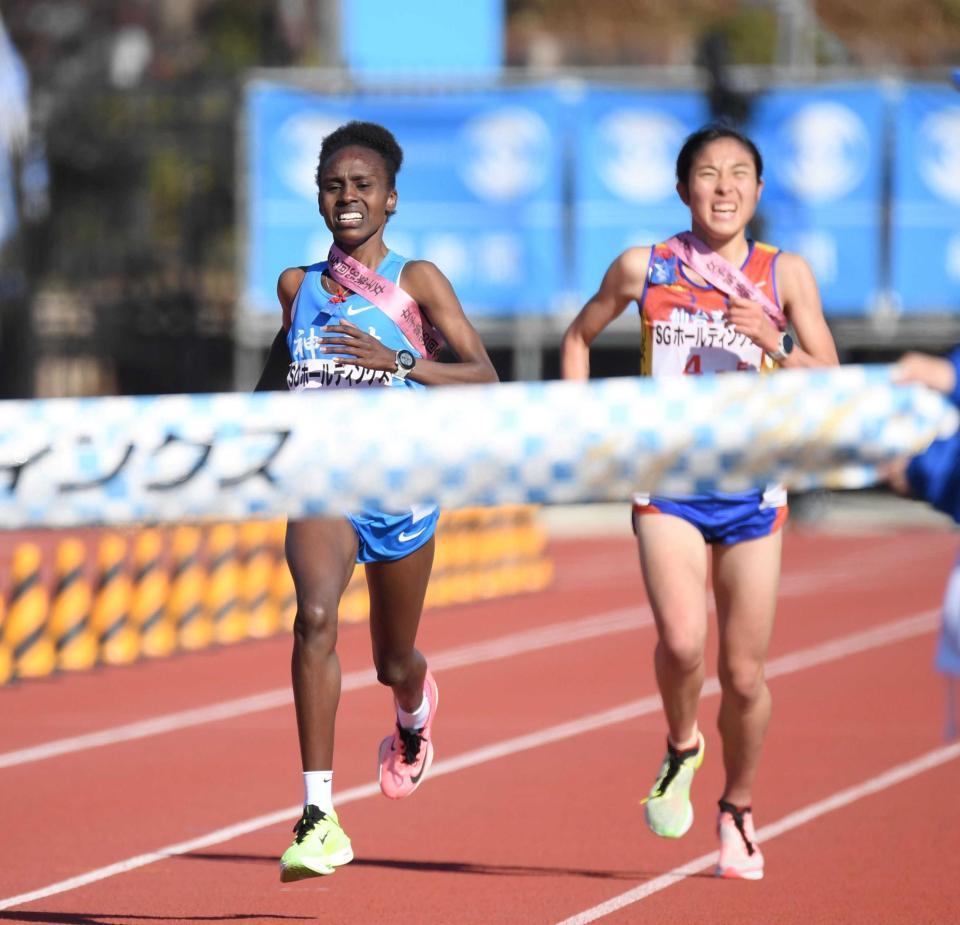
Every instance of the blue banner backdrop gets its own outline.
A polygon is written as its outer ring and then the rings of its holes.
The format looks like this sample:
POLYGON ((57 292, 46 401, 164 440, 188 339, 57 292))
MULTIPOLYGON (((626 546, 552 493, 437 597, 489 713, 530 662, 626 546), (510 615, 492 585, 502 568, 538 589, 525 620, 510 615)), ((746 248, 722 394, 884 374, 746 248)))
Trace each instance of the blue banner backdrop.
MULTIPOLYGON (((552 87, 435 94, 330 96, 259 81, 247 94, 248 196, 246 306, 255 313, 276 312, 276 277, 285 266, 322 261, 332 240, 317 212, 314 175, 321 138, 345 121, 356 118, 380 121, 395 132, 407 157, 398 181, 400 209, 387 230, 387 243, 402 254, 434 261, 449 277, 469 313, 476 315, 550 314, 573 301, 580 304, 594 292, 611 260, 627 246, 657 241, 688 225, 688 214, 675 192, 674 161, 685 136, 710 119, 704 98, 694 91, 641 91, 598 88, 571 95, 552 87)), ((960 305, 960 100, 950 88, 909 84, 896 103, 881 84, 771 90, 758 98, 749 130, 765 156, 765 185, 756 232, 761 239, 806 256, 817 277, 828 315, 868 315, 883 292, 891 289, 906 312, 956 311, 960 305), (893 132, 890 267, 885 267, 883 165, 888 127, 893 132)))
POLYGON ((892 187, 891 242, 892 286, 904 310, 910 312, 957 311, 960 306, 960 95, 950 87, 914 84, 906 87, 896 107, 896 144, 892 187))
POLYGON ((689 213, 676 193, 675 161, 685 137, 708 119, 709 113, 703 95, 692 91, 668 91, 646 92, 598 89, 588 91, 578 104, 574 142, 574 290, 581 305, 597 288, 609 263, 629 246, 653 244, 689 226, 689 213))
POLYGON ((502 0, 470 0, 464 3, 452 3, 445 0, 406 0, 402 4, 391 0, 350 0, 340 3, 341 43, 345 64, 352 72, 366 76, 402 75, 406 78, 445 72, 460 75, 479 72, 496 73, 503 65, 505 5, 502 0))
POLYGON ((398 211, 384 235, 388 245, 405 256, 432 260, 448 276, 468 312, 475 314, 549 313, 564 290, 562 173, 563 147, 560 104, 553 90, 535 89, 466 93, 329 96, 262 82, 250 85, 247 96, 248 200, 246 304, 252 312, 277 312, 275 288, 278 275, 285 267, 323 261, 332 239, 317 211, 315 172, 321 139, 339 125, 354 118, 379 122, 392 130, 405 151, 405 161, 398 179, 398 211))
POLYGON ((869 312, 886 286, 882 260, 883 145, 886 101, 880 85, 839 85, 802 89, 778 89, 759 97, 749 129, 765 160, 765 187, 760 208, 759 237, 786 250, 798 252, 808 260, 818 281, 824 303, 832 315, 861 315, 869 312))

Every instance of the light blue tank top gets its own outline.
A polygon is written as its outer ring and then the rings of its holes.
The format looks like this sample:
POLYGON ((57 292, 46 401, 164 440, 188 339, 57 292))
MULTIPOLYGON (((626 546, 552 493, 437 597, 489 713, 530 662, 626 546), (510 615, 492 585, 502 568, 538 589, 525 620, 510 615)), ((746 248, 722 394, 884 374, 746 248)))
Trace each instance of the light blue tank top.
MULTIPOLYGON (((324 326, 347 321, 375 337, 391 350, 407 349, 419 358, 421 354, 409 341, 391 318, 361 295, 352 293, 343 301, 338 301, 322 287, 321 277, 328 264, 324 261, 308 267, 293 305, 292 318, 287 340, 291 361, 287 380, 289 389, 296 391, 321 388, 394 387, 422 389, 424 385, 409 379, 398 379, 388 372, 367 370, 353 365, 348 356, 321 352, 320 337, 330 335, 322 330, 324 326)), ((375 272, 396 284, 408 259, 389 251, 375 272)))

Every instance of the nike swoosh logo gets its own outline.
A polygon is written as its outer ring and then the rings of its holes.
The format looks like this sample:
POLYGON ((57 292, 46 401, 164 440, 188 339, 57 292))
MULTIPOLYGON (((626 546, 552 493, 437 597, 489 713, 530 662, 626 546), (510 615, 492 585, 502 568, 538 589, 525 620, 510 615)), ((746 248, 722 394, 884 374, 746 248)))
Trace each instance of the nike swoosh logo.
POLYGON ((320 844, 324 844, 327 839, 328 838, 330 833, 329 832, 319 838, 320 844))
POLYGON ((416 532, 408 534, 403 530, 398 536, 398 540, 401 542, 409 542, 423 534, 427 528, 426 526, 416 532))
POLYGON ((368 305, 363 307, 357 308, 351 307, 347 307, 346 312, 347 316, 354 316, 367 311, 375 306, 368 305))
POLYGON ((411 777, 412 783, 417 784, 422 777, 425 769, 425 761, 420 770, 419 773, 411 777))

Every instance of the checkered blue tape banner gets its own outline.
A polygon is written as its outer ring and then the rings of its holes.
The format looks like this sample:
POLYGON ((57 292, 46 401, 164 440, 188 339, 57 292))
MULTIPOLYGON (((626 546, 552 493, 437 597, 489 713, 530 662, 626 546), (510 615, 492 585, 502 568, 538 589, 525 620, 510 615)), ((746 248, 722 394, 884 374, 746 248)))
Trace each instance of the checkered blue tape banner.
POLYGON ((286 394, 274 393, 0 402, 0 528, 15 528, 335 514, 363 509, 400 510, 435 501, 445 507, 515 503, 563 503, 628 499, 635 490, 679 493, 746 490, 779 481, 794 489, 863 487, 876 481, 876 465, 903 454, 912 454, 957 428, 957 414, 941 396, 921 387, 892 384, 890 367, 851 366, 838 369, 649 380, 637 378, 437 388, 419 392, 387 389, 286 394))

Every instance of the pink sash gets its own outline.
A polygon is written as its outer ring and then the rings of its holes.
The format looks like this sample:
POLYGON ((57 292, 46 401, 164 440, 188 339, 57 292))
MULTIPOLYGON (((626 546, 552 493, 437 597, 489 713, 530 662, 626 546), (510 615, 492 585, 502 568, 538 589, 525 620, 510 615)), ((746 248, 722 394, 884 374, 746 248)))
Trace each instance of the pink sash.
POLYGON ((728 295, 751 300, 760 304, 766 314, 780 331, 784 331, 787 326, 786 318, 782 310, 751 280, 739 269, 730 264, 727 260, 712 250, 691 232, 681 232, 664 243, 678 258, 716 288, 728 295))
POLYGON ((443 344, 442 334, 432 325, 424 319, 419 307, 410 295, 394 283, 368 268, 345 253, 334 244, 329 250, 327 270, 336 282, 355 293, 361 295, 391 318, 410 342, 425 358, 436 359, 443 344))

